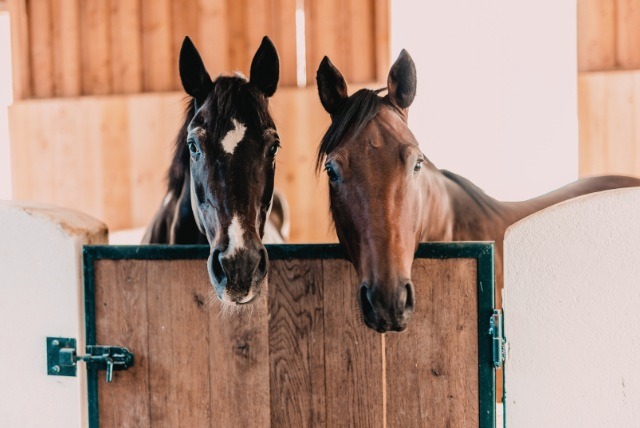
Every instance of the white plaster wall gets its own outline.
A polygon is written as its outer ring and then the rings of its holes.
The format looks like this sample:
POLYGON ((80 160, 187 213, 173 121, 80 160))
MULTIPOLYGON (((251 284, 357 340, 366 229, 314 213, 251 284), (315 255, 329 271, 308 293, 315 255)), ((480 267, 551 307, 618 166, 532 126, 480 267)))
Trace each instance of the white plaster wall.
POLYGON ((509 228, 505 238, 505 288, 504 292, 505 332, 510 343, 510 355, 506 367, 506 417, 508 427, 640 427, 640 220, 640 188, 609 191, 582 197, 559 204, 527 218, 509 228))
POLYGON ((469 178, 491 195, 500 199, 517 200, 539 195, 576 179, 578 175, 576 9, 576 1, 540 0, 393 0, 391 11, 392 60, 406 47, 416 63, 418 76, 417 96, 409 114, 409 126, 417 137, 425 154, 440 168, 445 168, 469 178))
POLYGON ((50 336, 72 337, 78 339, 79 349, 84 349, 84 325, 82 269, 82 244, 103 244, 107 242, 107 230, 104 224, 82 213, 43 205, 15 202, 0 201, 0 347, 0 428, 57 426, 72 427, 87 426, 87 406, 85 370, 81 367, 78 371, 79 377, 55 377, 47 375, 45 337, 50 336))

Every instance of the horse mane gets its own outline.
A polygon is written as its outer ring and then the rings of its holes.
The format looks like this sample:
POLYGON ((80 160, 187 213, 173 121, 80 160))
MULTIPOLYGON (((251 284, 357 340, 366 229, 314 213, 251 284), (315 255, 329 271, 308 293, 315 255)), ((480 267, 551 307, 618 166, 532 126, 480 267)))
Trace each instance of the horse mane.
POLYGON ((485 213, 499 213, 496 202, 498 202, 488 195, 479 187, 466 178, 465 178, 450 171, 442 169, 443 170, 439 170, 444 176, 458 185, 485 213))
POLYGON ((345 138, 349 133, 351 138, 356 137, 362 130, 377 114, 382 106, 387 106, 395 108, 388 99, 388 97, 381 97, 377 94, 387 88, 376 90, 362 89, 350 96, 344 103, 336 114, 332 115, 332 121, 328 129, 321 140, 317 154, 316 169, 320 170, 323 158, 337 148, 346 141, 345 138))
MULTIPOLYGON (((211 91, 203 104, 209 107, 203 112, 207 117, 207 119, 218 122, 222 119, 240 116, 245 120, 249 129, 261 129, 268 126, 275 129, 275 125, 268 111, 268 102, 266 97, 251 83, 241 76, 235 75, 233 76, 219 76, 213 83, 211 91)), ((168 172, 168 191, 177 196, 181 194, 185 177, 189 174, 190 162, 190 156, 186 142, 188 134, 188 126, 196 113, 195 103, 193 97, 188 97, 184 100, 186 104, 184 122, 176 137, 172 162, 168 172)), ((227 130, 217 125, 212 139, 219 141, 227 130)))

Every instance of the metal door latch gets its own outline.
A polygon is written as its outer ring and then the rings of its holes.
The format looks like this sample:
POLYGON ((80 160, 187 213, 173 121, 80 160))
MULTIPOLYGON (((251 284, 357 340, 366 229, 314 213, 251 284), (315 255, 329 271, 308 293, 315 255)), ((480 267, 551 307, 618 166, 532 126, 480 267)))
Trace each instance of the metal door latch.
POLYGON ((492 338, 492 344, 493 364, 496 369, 502 366, 507 358, 508 354, 508 343, 504 337, 503 328, 503 314, 501 309, 494 309, 490 321, 490 326, 489 333, 492 338))
POLYGON ((78 361, 84 361, 88 366, 98 370, 106 370, 106 381, 111 382, 113 378, 113 370, 125 370, 134 365, 134 356, 127 348, 115 346, 90 345, 86 346, 86 355, 77 355, 76 350, 76 340, 72 338, 50 337, 46 337, 47 353, 47 367, 48 375, 57 376, 76 376, 78 361))

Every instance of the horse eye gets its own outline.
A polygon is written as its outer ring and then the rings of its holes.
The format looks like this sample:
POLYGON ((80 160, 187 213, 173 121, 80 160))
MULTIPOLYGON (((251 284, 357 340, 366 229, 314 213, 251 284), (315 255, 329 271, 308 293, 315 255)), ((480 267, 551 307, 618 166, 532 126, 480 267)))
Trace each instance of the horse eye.
POLYGON ((326 171, 330 181, 332 182, 336 182, 339 178, 338 174, 336 172, 332 166, 328 165, 326 165, 325 168, 326 171))
POLYGON ((187 142, 190 153, 194 156, 198 154, 199 152, 198 147, 194 139, 189 139, 188 142, 187 142))
POLYGON ((421 168, 422 170, 422 165, 423 161, 422 160, 418 160, 414 168, 414 172, 420 172, 421 168))
POLYGON ((269 156, 274 157, 275 157, 278 152, 280 145, 279 143, 272 145, 269 150, 269 156))

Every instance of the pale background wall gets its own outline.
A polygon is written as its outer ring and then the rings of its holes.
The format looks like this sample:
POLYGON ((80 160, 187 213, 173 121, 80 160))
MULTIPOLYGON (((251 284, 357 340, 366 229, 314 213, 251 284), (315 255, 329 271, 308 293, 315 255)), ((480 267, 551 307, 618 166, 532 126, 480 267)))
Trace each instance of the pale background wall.
POLYGON ((505 316, 505 333, 510 344, 510 355, 506 365, 506 414, 508 426, 519 427, 573 426, 578 427, 637 427, 640 420, 640 265, 640 223, 637 218, 640 205, 640 188, 604 192, 575 199, 555 206, 526 218, 508 229, 505 239, 505 286, 503 300, 505 316))
POLYGON ((0 357, 0 426, 8 428, 55 426, 76 427, 87 426, 86 372, 82 365, 78 370, 78 377, 47 376, 45 337, 50 336, 70 337, 78 339, 78 349, 84 350, 84 321, 82 267, 82 244, 106 244, 107 233, 105 225, 84 214, 48 206, 13 202, 0 202, 0 319, 0 342, 3 347, 0 357))
POLYGON ((409 123, 425 154, 440 168, 449 169, 470 179, 494 197, 515 200, 535 196, 577 179, 578 163, 576 84, 576 2, 551 0, 529 1, 498 0, 488 1, 463 0, 450 2, 435 0, 394 0, 391 9, 392 57, 396 58, 401 48, 406 48, 416 62, 418 73, 418 93, 410 112, 409 123))

